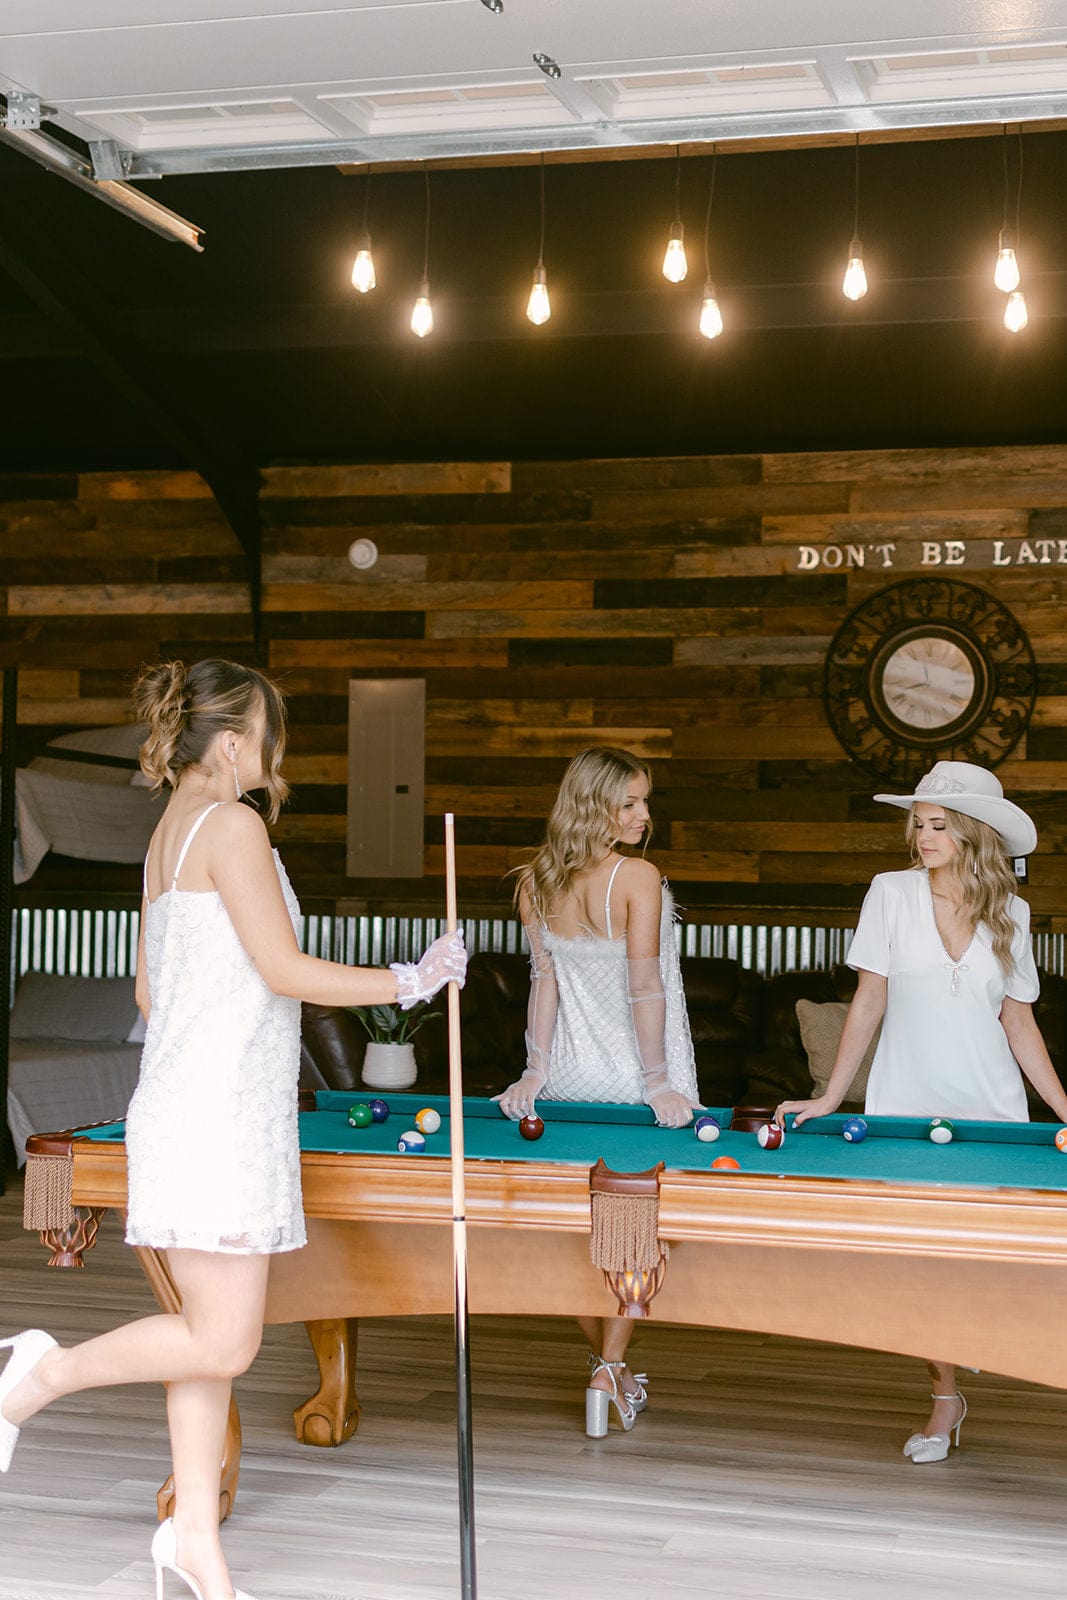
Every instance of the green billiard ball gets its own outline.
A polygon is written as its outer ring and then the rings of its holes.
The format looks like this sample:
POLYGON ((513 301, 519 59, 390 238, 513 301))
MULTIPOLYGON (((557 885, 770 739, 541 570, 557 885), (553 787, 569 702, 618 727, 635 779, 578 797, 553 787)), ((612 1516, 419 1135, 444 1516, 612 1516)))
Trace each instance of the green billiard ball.
POLYGON ((366 1103, 357 1103, 350 1107, 348 1114, 348 1121, 350 1126, 362 1128, 371 1124, 374 1119, 372 1110, 370 1105, 366 1103))
POLYGON ((949 1119, 935 1118, 928 1125, 928 1136, 931 1141, 937 1144, 946 1144, 952 1141, 954 1134, 954 1125, 949 1119))

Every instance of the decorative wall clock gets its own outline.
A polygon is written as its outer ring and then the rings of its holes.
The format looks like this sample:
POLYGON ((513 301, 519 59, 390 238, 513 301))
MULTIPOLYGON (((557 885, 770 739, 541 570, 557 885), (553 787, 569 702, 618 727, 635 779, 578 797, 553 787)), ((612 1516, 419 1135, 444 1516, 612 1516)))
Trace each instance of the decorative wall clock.
POLYGON ((879 779, 907 784, 918 778, 939 758, 966 760, 991 768, 1005 758, 1026 730, 1036 694, 1036 668, 1030 644, 1020 624, 1007 608, 977 587, 948 579, 916 579, 885 588, 856 607, 842 624, 827 653, 823 695, 828 719, 847 754, 879 779))

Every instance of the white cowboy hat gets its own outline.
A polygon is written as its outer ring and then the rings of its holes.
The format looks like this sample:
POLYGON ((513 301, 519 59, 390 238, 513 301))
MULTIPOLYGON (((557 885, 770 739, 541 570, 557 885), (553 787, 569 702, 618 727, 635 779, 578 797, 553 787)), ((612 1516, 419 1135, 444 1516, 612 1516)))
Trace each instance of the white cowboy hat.
POLYGON ((939 762, 919 781, 912 795, 875 794, 875 800, 908 809, 916 802, 933 803, 975 818, 991 826, 999 835, 1009 856, 1016 857, 1026 856, 1036 850, 1037 832, 1034 823, 1027 813, 1004 797, 1002 784, 991 771, 973 764, 948 760, 939 762))

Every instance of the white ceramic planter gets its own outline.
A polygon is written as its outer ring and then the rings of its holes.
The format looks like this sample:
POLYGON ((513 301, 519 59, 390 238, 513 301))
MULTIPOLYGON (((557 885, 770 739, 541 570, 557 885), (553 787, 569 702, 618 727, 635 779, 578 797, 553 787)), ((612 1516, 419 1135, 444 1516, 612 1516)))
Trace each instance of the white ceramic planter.
POLYGON ((362 1070, 362 1082, 371 1088, 400 1090, 411 1086, 416 1082, 417 1072, 413 1043, 382 1043, 370 1041, 367 1045, 362 1070))

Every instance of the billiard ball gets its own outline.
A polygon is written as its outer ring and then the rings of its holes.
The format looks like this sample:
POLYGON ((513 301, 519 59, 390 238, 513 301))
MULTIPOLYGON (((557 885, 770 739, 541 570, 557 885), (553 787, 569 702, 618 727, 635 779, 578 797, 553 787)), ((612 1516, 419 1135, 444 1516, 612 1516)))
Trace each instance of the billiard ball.
POLYGON ((348 1113, 348 1121, 350 1126, 361 1128, 370 1125, 373 1119, 372 1107, 366 1103, 359 1103, 351 1106, 348 1113))
POLYGON ((1062 1153, 1067 1153, 1067 1127, 1058 1129, 1054 1140, 1056 1148, 1062 1153))
POLYGON ((533 1141, 540 1139, 545 1130, 545 1125, 542 1119, 534 1113, 522 1118, 519 1123, 519 1131, 524 1140, 533 1141))
POLYGON ((763 1148, 774 1150, 779 1148, 784 1144, 785 1134, 783 1128, 772 1122, 761 1126, 757 1132, 757 1138, 759 1145, 763 1148))
POLYGON ((857 1143, 861 1142, 866 1138, 868 1130, 866 1121, 862 1117, 854 1116, 846 1118, 841 1130, 843 1139, 847 1142, 857 1143))
POLYGON ((928 1136, 931 1141, 937 1144, 946 1144, 952 1141, 954 1134, 954 1126, 949 1119, 935 1118, 928 1125, 928 1136))
POLYGON ((439 1112, 432 1108, 423 1108, 416 1114, 415 1121, 416 1128, 425 1135, 436 1133, 441 1128, 441 1117, 439 1112))
POLYGON ((389 1104, 384 1099, 375 1099, 370 1102, 370 1109, 373 1122, 380 1123, 388 1119, 390 1112, 389 1104))
POLYGON ((720 1136, 720 1127, 716 1118, 708 1113, 697 1117, 694 1123, 694 1130, 698 1139, 703 1142, 715 1142, 720 1136))
POLYGON ((722 1156, 711 1162, 711 1170, 728 1171, 741 1171, 740 1164, 735 1158, 727 1156, 722 1156))
POLYGON ((410 1130, 401 1135, 397 1146, 398 1152, 403 1154, 412 1153, 420 1153, 424 1151, 426 1142, 422 1133, 417 1130, 410 1130))

